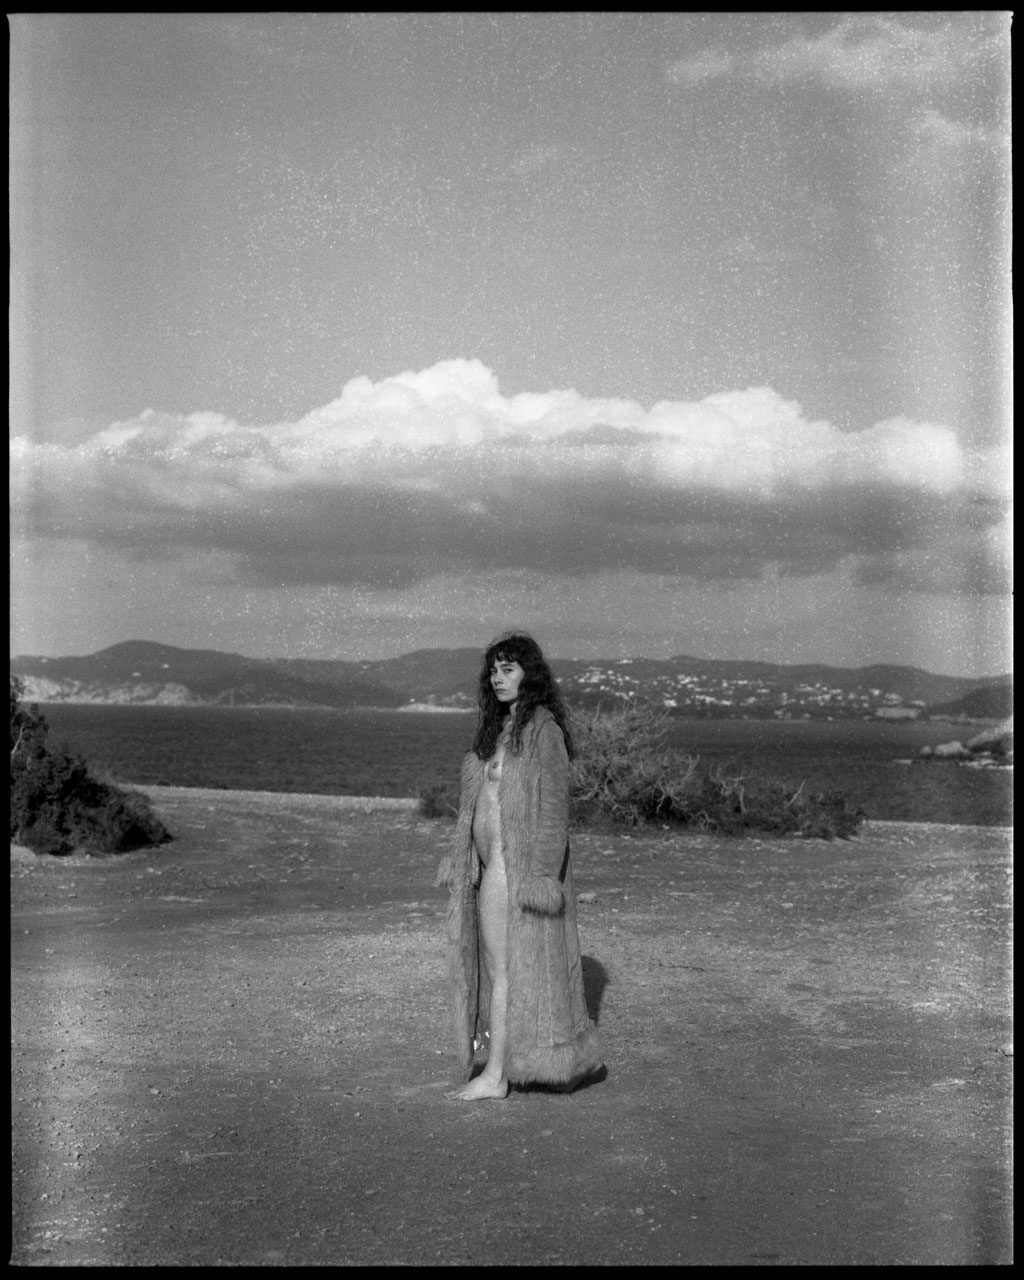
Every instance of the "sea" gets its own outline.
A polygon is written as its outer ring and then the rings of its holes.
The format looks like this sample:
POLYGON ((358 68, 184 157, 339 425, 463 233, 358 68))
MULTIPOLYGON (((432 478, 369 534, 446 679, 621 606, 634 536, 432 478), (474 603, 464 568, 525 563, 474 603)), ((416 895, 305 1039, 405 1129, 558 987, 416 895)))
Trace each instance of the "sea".
MULTIPOLYGON (((139 706, 49 703, 41 706, 53 739, 85 758, 94 772, 125 784, 343 795, 415 797, 435 786, 457 786, 462 757, 471 745, 476 722, 473 713, 319 709, 279 707, 139 706)), ((919 748, 971 735, 973 728, 932 721, 678 719, 670 720, 670 743, 680 755, 698 756, 698 766, 715 765, 741 772, 765 775, 814 790, 842 792, 870 818, 1007 826, 1012 820, 1012 769, 978 769, 946 761, 922 761, 919 748)))

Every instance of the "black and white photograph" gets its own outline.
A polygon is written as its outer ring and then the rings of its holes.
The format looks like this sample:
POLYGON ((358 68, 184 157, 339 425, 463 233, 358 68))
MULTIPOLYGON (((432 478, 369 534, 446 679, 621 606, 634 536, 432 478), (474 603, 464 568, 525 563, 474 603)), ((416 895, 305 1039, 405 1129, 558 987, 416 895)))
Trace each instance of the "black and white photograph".
POLYGON ((8 14, 12 1185, 12 1266, 1005 1265, 1012 1264, 1012 390, 1011 11, 34 13, 8 14))

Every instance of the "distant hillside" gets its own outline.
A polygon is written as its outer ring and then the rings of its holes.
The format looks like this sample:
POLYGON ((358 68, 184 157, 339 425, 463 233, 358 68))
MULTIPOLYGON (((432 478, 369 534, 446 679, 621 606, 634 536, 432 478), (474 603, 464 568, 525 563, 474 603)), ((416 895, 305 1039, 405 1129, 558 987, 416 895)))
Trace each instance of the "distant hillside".
POLYGON ((328 681, 305 679, 277 668, 273 663, 218 651, 182 649, 150 642, 131 641, 82 657, 51 658, 17 657, 11 661, 10 671, 25 680, 25 698, 35 701, 186 705, 301 705, 334 707, 367 706, 395 706, 404 700, 380 684, 344 677, 328 681))
MULTIPOLYGON (((878 665, 849 669, 816 664, 780 665, 763 662, 703 659, 682 655, 665 660, 632 660, 631 667, 641 673, 660 674, 667 669, 695 677, 738 682, 770 684, 779 688, 818 687, 839 688, 853 692, 875 689, 896 694, 906 703, 922 703, 960 696, 981 683, 970 679, 937 675, 918 668, 892 665, 878 665)), ((602 663, 573 665, 596 665, 612 668, 618 665, 613 659, 602 663)))
MULTIPOLYGON (((145 641, 131 641, 82 657, 15 657, 9 669, 25 681, 25 697, 31 701, 159 704, 266 705, 391 708, 415 703, 470 708, 476 706, 480 653, 477 649, 421 650, 394 658, 371 661, 256 659, 213 650, 191 650, 145 641)), ((710 660, 680 656, 668 659, 554 659, 551 665, 568 700, 579 705, 617 706, 633 700, 651 701, 679 715, 814 717, 919 716, 944 713, 999 720, 1012 712, 1012 681, 1009 676, 982 682, 938 675, 912 667, 882 666, 848 669, 809 664, 786 666, 760 662, 710 660)))
MULTIPOLYGON (((680 676, 727 686, 752 685, 790 692, 803 688, 833 688, 856 692, 890 694, 907 703, 922 704, 956 698, 978 687, 978 681, 932 674, 920 668, 878 665, 853 669, 808 664, 788 666, 738 660, 717 660, 680 656, 667 659, 552 659, 551 667, 568 695, 589 696, 594 692, 587 674, 600 671, 627 678, 638 687, 648 689, 680 676)), ((312 680, 329 682, 342 676, 367 678, 417 701, 470 699, 475 705, 481 656, 477 649, 439 650, 419 650, 396 658, 353 663, 307 660, 277 660, 282 669, 312 680)))
POLYGON ((421 702, 431 700, 465 702, 475 706, 481 655, 477 649, 419 650, 396 658, 372 661, 347 662, 323 660, 275 659, 273 663, 282 670, 308 680, 330 682, 339 679, 360 679, 389 689, 406 701, 421 702))
POLYGON ((972 690, 964 696, 956 700, 928 707, 928 715, 935 717, 965 717, 969 719, 1002 720, 1007 719, 1013 715, 1013 683, 997 683, 972 690))

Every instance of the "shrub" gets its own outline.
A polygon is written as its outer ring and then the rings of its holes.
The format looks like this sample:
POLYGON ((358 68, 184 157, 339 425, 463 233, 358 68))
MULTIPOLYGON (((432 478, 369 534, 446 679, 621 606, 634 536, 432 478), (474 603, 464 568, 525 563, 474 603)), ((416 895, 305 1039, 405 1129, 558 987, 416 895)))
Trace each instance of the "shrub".
POLYGON ((652 822, 734 835, 752 832, 780 836, 795 835, 828 839, 853 835, 865 818, 840 792, 808 793, 803 784, 791 784, 750 769, 730 770, 718 765, 700 770, 698 758, 674 753, 668 745, 668 715, 654 708, 640 705, 608 713, 579 711, 573 720, 579 754, 572 766, 573 808, 575 820, 585 823, 599 817, 634 826, 652 822))
POLYGON ((457 784, 441 782, 421 786, 418 797, 418 812, 423 816, 429 818, 450 818, 457 817, 459 808, 459 789, 457 784))
POLYGON ((83 758, 51 743, 47 723, 35 704, 27 705, 21 703, 22 682, 10 677, 10 720, 11 772, 10 787, 11 839, 41 853, 63 856, 79 848, 94 853, 123 852, 168 841, 172 838, 140 793, 125 790, 108 781, 94 777, 83 758))
POLYGON ((863 811, 853 808, 845 796, 837 792, 808 792, 803 784, 796 785, 750 770, 737 773, 716 765, 704 772, 677 821, 721 834, 736 835, 753 832, 773 836, 796 836, 827 839, 848 837, 858 830, 864 819, 863 811))
POLYGON ((605 713, 598 711, 576 712, 573 723, 577 754, 571 766, 572 809, 575 820, 586 822, 599 815, 618 823, 635 825, 671 819, 679 809, 697 763, 696 759, 678 757, 668 748, 668 715, 643 706, 632 706, 605 713))

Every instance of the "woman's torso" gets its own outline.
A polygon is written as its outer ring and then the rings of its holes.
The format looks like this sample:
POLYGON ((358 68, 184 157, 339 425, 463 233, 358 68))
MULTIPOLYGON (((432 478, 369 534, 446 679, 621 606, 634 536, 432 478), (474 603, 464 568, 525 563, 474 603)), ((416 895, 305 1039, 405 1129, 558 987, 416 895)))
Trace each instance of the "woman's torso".
POLYGON ((481 862, 487 870, 504 871, 498 792, 503 768, 505 751, 504 734, 499 740, 493 756, 484 764, 483 777, 475 806, 472 828, 472 838, 481 862))

